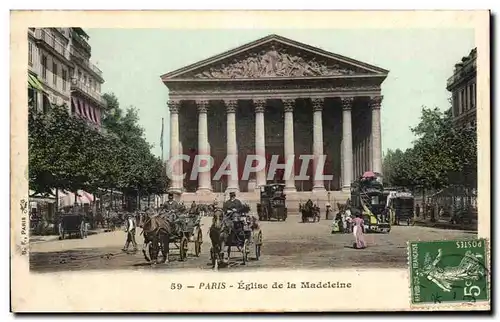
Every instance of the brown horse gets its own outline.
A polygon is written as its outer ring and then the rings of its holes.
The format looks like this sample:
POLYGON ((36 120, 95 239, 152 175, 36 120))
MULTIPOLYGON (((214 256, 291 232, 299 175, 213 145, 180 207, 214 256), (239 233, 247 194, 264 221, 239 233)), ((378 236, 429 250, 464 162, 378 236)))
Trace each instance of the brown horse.
POLYGON ((223 263, 224 259, 224 249, 227 244, 232 231, 231 227, 224 223, 224 213, 222 209, 216 208, 213 214, 212 220, 212 224, 209 230, 209 236, 211 240, 212 246, 210 250, 210 254, 212 263, 212 269, 218 269, 219 263, 223 263))
POLYGON ((143 229, 142 233, 144 236, 144 242, 142 251, 146 260, 151 261, 155 265, 158 261, 158 256, 160 249, 163 256, 161 263, 169 262, 169 247, 171 232, 171 228, 170 224, 167 220, 155 213, 143 213, 139 215, 139 222, 138 226, 143 229), (150 257, 148 257, 148 251, 150 257))

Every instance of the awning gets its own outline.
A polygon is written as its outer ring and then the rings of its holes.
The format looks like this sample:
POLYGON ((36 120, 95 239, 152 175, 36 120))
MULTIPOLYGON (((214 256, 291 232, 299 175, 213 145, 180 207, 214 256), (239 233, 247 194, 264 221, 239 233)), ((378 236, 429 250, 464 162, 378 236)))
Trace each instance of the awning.
MULTIPOLYGON (((95 198, 93 195, 82 190, 78 190, 77 195, 76 203, 80 205, 86 204, 90 204, 95 201, 100 199, 99 198, 95 198)), ((75 194, 72 192, 60 192, 59 200, 59 204, 64 207, 65 206, 72 206, 75 202, 75 194)))
POLYGON ((44 92, 44 89, 42 84, 35 75, 29 74, 28 75, 28 86, 38 91, 44 92))

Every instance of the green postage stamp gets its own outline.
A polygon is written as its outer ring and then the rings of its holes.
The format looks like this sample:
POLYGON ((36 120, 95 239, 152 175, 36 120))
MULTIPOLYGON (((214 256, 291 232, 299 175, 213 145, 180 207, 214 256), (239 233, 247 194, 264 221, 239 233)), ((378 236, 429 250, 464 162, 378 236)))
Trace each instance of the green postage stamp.
POLYGON ((488 302, 490 297, 488 261, 487 254, 488 245, 486 239, 472 239, 470 240, 455 240, 422 242, 418 241, 409 242, 408 246, 411 294, 411 305, 417 305, 422 304, 471 303, 488 302))

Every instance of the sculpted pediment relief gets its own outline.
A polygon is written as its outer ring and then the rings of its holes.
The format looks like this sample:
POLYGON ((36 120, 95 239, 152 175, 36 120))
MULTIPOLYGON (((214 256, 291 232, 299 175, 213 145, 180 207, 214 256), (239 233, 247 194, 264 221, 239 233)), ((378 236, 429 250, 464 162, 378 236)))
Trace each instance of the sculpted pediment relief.
POLYGON ((190 75, 192 78, 205 79, 226 79, 249 78, 276 77, 313 77, 330 76, 353 75, 359 73, 356 69, 349 66, 343 65, 330 59, 324 59, 288 52, 284 50, 279 50, 272 46, 271 48, 258 52, 253 52, 243 57, 236 58, 214 66, 208 66, 200 71, 196 71, 190 75))

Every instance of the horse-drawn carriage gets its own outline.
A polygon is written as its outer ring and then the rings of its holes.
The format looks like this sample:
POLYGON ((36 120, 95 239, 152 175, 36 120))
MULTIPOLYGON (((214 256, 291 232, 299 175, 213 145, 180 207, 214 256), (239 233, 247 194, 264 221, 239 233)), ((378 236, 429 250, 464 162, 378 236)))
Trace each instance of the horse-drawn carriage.
POLYGON ((262 233, 255 217, 249 216, 247 212, 239 212, 234 209, 227 210, 225 214, 222 209, 217 209, 214 213, 212 225, 209 232, 212 243, 210 251, 210 257, 213 268, 218 268, 219 262, 224 263, 224 254, 227 250, 227 257, 229 262, 232 247, 236 247, 242 255, 243 264, 247 264, 250 252, 253 245, 254 251, 255 259, 259 260, 261 254, 262 240, 262 233))
POLYGON ((353 215, 359 212, 364 220, 364 224, 367 232, 378 232, 389 233, 391 229, 391 224, 390 215, 386 208, 387 198, 388 194, 384 192, 384 188, 382 184, 378 179, 379 175, 369 171, 360 178, 351 184, 351 200, 350 208, 353 215))
POLYGON ((275 219, 278 221, 285 221, 287 218, 286 195, 284 193, 284 184, 269 184, 261 187, 260 194, 260 201, 257 205, 257 210, 258 216, 260 221, 275 219))
POLYGON ((391 222, 394 225, 400 225, 401 222, 405 222, 408 226, 414 223, 413 219, 414 215, 414 205, 415 203, 413 195, 411 193, 407 192, 389 191, 387 201, 387 206, 389 210, 390 214, 391 222))
POLYGON ((67 236, 71 236, 73 234, 77 235, 79 238, 83 239, 85 235, 86 231, 85 222, 85 218, 83 214, 76 214, 70 213, 72 214, 63 214, 60 219, 59 228, 58 226, 59 234, 59 239, 64 240, 67 236))
POLYGON ((301 202, 299 205, 299 212, 301 215, 302 223, 309 222, 311 218, 313 222, 319 222, 320 220, 320 209, 316 204, 315 206, 310 198, 303 206, 301 202))
POLYGON ((194 243, 194 256, 200 257, 202 242, 201 220, 202 216, 198 213, 188 213, 184 212, 173 218, 172 223, 173 227, 170 242, 175 244, 180 252, 180 259, 185 261, 188 251, 188 245, 190 242, 194 243))
POLYGON ((156 262, 159 252, 163 253, 161 263, 168 261, 170 249, 170 245, 172 242, 179 251, 180 261, 186 260, 188 252, 188 246, 190 242, 194 242, 194 256, 200 256, 202 243, 201 216, 199 213, 191 213, 174 211, 173 210, 166 212, 159 212, 142 213, 140 216, 139 225, 143 230, 145 240, 143 249, 143 253, 146 260, 156 262))

